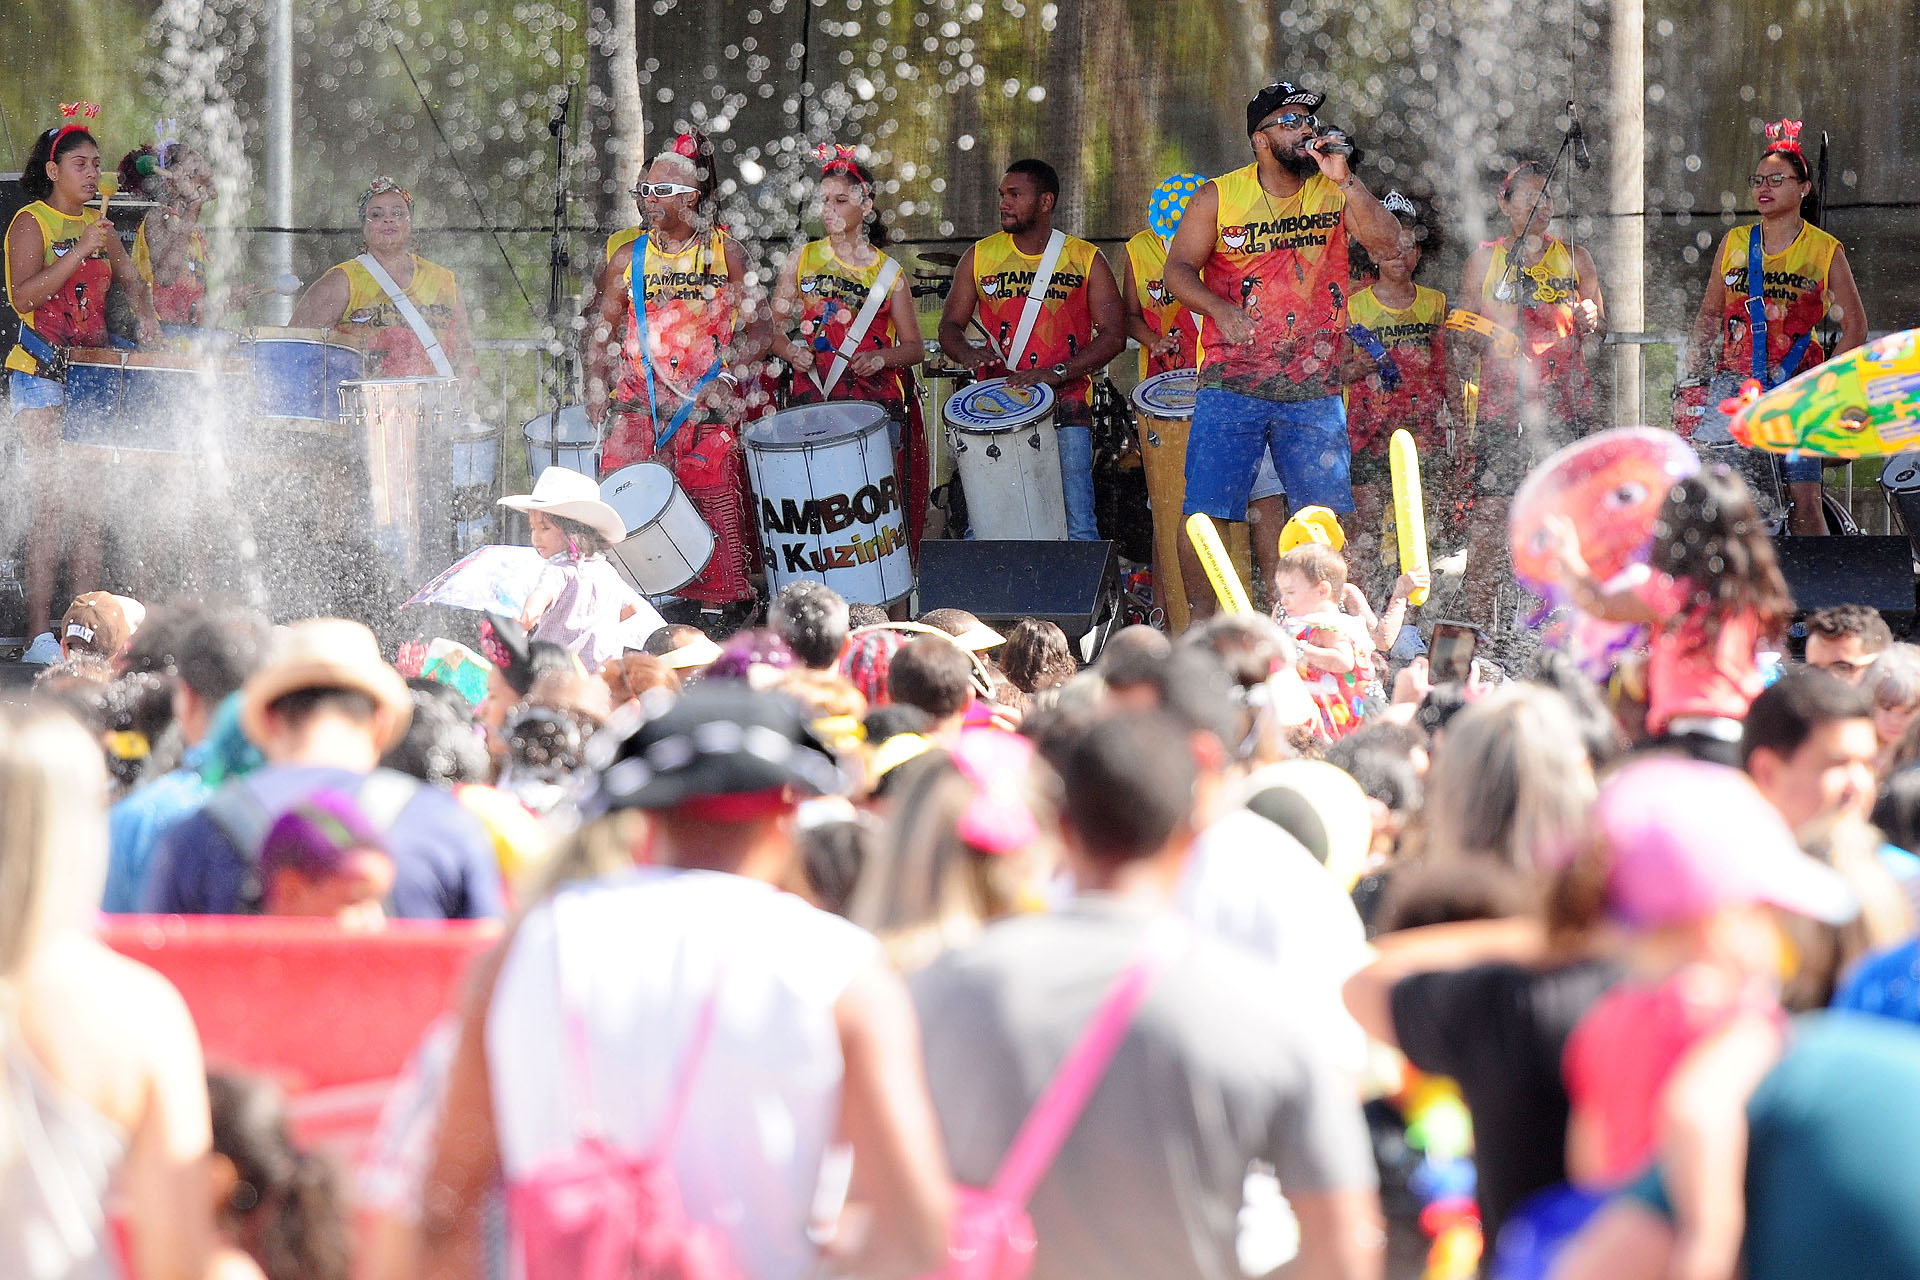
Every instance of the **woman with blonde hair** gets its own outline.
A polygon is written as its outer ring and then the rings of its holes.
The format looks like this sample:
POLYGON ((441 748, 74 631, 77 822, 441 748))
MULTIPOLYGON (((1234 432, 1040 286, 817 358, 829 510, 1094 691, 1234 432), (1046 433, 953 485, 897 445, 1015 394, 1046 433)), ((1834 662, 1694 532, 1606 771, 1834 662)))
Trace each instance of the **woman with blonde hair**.
POLYGON ((66 716, 42 711, 0 716, 0 1073, 0 1274, 31 1280, 103 1280, 123 1274, 108 1234, 105 1206, 110 1186, 123 1206, 130 1233, 130 1264, 143 1280, 198 1280, 206 1271, 214 1239, 209 1110, 201 1048, 179 993, 159 975, 105 948, 87 930, 104 883, 107 853, 105 768, 95 742, 66 716))

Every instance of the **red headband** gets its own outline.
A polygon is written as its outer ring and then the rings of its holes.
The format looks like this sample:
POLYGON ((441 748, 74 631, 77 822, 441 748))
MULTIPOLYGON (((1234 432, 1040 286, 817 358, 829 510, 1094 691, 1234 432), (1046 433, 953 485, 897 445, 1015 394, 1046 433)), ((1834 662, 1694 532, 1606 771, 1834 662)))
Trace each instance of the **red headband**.
POLYGON ((1783 119, 1775 123, 1766 124, 1764 133, 1768 140, 1767 150, 1789 152, 1804 159, 1804 154, 1799 142, 1799 136, 1803 126, 1803 121, 1783 119))
POLYGON ((49 150, 50 155, 56 150, 61 139, 69 132, 90 132, 89 122, 96 118, 100 110, 98 104, 83 100, 78 102, 60 104, 61 114, 67 122, 50 130, 52 140, 49 150))
POLYGON ((823 142, 814 149, 815 158, 822 164, 821 172, 823 177, 836 174, 842 174, 850 178, 869 194, 871 194, 871 184, 861 172, 857 163, 857 147, 843 144, 831 144, 823 142))

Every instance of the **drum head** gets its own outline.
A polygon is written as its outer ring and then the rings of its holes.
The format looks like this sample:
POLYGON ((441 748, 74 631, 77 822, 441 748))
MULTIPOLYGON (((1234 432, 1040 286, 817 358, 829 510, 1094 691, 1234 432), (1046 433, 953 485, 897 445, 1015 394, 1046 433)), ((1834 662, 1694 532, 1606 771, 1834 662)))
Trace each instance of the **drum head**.
POLYGON ((598 435, 587 417, 584 404, 570 404, 561 408, 557 416, 549 412, 541 414, 527 421, 523 428, 524 437, 530 442, 547 445, 591 445, 597 443, 598 435))
POLYGON ((619 513, 629 537, 658 518, 671 500, 677 483, 672 472, 662 464, 647 462, 623 467, 601 481, 601 499, 619 513))
POLYGON ((1879 478, 1880 483, 1889 493, 1900 494, 1920 493, 1920 452, 1909 452, 1896 455, 1889 459, 1879 478))
POLYGON ((1005 379, 991 379, 975 383, 957 392, 947 402, 944 412, 948 423, 960 431, 972 433, 993 433, 1017 429, 1045 418, 1053 412, 1055 397, 1053 389, 1043 384, 1021 387, 1010 386, 1005 379))
POLYGON ((794 407, 748 424, 742 434, 749 448, 767 450, 806 450, 821 444, 858 437, 886 427, 887 415, 879 405, 866 402, 848 401, 794 407))
POLYGON ((1196 370, 1172 370, 1146 379, 1135 388, 1131 397, 1134 408, 1144 415, 1164 419, 1192 418, 1198 387, 1198 375, 1196 370))

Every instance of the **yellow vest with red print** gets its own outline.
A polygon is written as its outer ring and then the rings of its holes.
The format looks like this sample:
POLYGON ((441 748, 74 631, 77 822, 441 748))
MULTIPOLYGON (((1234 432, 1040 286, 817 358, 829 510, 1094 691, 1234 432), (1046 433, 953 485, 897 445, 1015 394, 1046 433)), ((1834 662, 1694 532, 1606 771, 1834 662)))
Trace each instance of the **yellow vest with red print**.
MULTIPOLYGON (((814 372, 824 384, 840 346, 864 305, 888 258, 880 253, 863 268, 847 264, 834 253, 830 240, 820 239, 805 244, 796 263, 800 307, 798 340, 814 352, 814 372)), ((858 377, 849 370, 845 370, 831 393, 836 400, 862 400, 903 409, 906 398, 899 370, 885 369, 869 377, 858 377)), ((858 352, 884 351, 898 342, 890 307, 884 301, 861 341, 858 352)), ((812 402, 822 398, 811 377, 797 372, 792 377, 792 398, 797 402, 812 402)))
MULTIPOLYGON (((105 306, 112 273, 111 261, 103 250, 85 263, 56 295, 31 312, 15 308, 22 321, 55 347, 106 347, 107 341, 105 306)), ((93 209, 83 209, 79 215, 70 217, 38 200, 17 211, 7 233, 22 217, 31 217, 39 226, 43 247, 42 267, 51 266, 69 253, 82 231, 101 216, 93 209)), ((7 357, 6 368, 32 374, 38 373, 38 365, 24 349, 15 344, 7 357)), ((6 257, 5 276, 9 299, 14 287, 11 256, 6 257)))
MULTIPOLYGON (((190 231, 186 258, 181 273, 171 285, 156 284, 146 223, 144 219, 135 234, 132 252, 133 265, 150 287, 156 312, 163 323, 196 326, 202 324, 202 311, 208 267, 208 248, 202 229, 196 226, 190 231)), ((149 217, 161 216, 157 209, 149 217)))
POLYGON ((1340 393, 1340 357, 1346 340, 1349 257, 1343 195, 1335 184, 1316 172, 1291 198, 1276 201, 1261 187, 1255 163, 1212 180, 1219 196, 1213 252, 1201 275, 1210 291, 1245 310, 1255 326, 1251 345, 1228 345, 1210 317, 1204 321, 1200 341, 1200 386, 1285 402, 1322 398, 1340 393))
POLYGON ((1135 296, 1146 324, 1157 338, 1163 337, 1172 329, 1180 335, 1180 347, 1172 355, 1155 355, 1145 346, 1139 352, 1140 375, 1142 379, 1170 371, 1195 368, 1197 364, 1197 330, 1191 313, 1178 302, 1163 281, 1168 247, 1156 233, 1147 229, 1130 238, 1126 247, 1135 296))
POLYGON ((1447 371, 1444 321, 1447 313, 1447 299, 1441 292, 1416 285, 1414 301, 1399 311, 1382 304, 1372 287, 1355 292, 1349 300, 1349 322, 1365 327, 1385 347, 1399 371, 1400 381, 1394 390, 1386 389, 1373 358, 1360 350, 1359 363, 1370 371, 1363 379, 1349 386, 1348 423, 1353 455, 1371 452, 1384 456, 1393 430, 1409 429, 1423 455, 1446 446, 1439 410, 1445 401, 1447 371))
MULTIPOLYGON (((365 347, 368 378, 432 377, 436 374, 433 362, 392 299, 356 259, 338 265, 348 278, 350 291, 346 309, 334 332, 357 339, 365 347)), ((447 268, 412 254, 413 274, 404 291, 451 359, 454 355, 454 326, 459 289, 451 272, 447 268)))
MULTIPOLYGON (((1574 308, 1581 283, 1571 248, 1557 237, 1548 237, 1541 261, 1514 273, 1519 319, 1520 354, 1516 359, 1500 360, 1489 347, 1481 352, 1478 415, 1483 422, 1517 422, 1520 416, 1522 364, 1526 365, 1526 396, 1537 403, 1548 419, 1570 427, 1592 411, 1591 389, 1574 308)), ((1476 310, 1498 319, 1502 308, 1510 311, 1515 301, 1501 302, 1495 296, 1511 269, 1507 246, 1503 239, 1492 243, 1492 254, 1476 310)))
MULTIPOLYGON (((1838 239, 1804 221, 1796 238, 1782 254, 1763 255, 1761 265, 1767 322, 1767 362, 1770 369, 1779 366, 1800 336, 1809 334, 1825 315, 1830 301, 1829 274, 1838 239)), ((1743 225, 1729 231, 1719 264, 1726 293, 1723 348, 1718 365, 1719 371, 1752 375, 1752 342, 1748 306, 1748 252, 1754 225, 1743 225)), ((1811 342, 1793 372, 1801 372, 1824 361, 1825 353, 1817 342, 1811 342)))
MULTIPOLYGON (((652 234, 646 237, 642 279, 655 393, 661 413, 668 418, 692 395, 709 368, 715 365, 733 334, 736 302, 727 275, 726 233, 717 229, 695 238, 678 253, 663 253, 652 234)), ((629 300, 622 365, 614 398, 631 411, 648 412, 648 394, 638 327, 632 312, 632 262, 621 275, 622 296, 629 300)))
MULTIPOLYGON (((1090 281, 1097 249, 1089 242, 1067 235, 1020 364, 1023 369, 1047 369, 1071 360, 1092 341, 1094 330, 1090 301, 1090 281)), ((1003 353, 1013 342, 1041 256, 1021 253, 1010 234, 1003 231, 974 244, 973 267, 979 319, 1003 353)), ((1083 408, 1088 402, 1092 379, 1083 378, 1055 390, 1062 410, 1083 408)), ((991 378, 1001 372, 990 366, 983 373, 991 378)))

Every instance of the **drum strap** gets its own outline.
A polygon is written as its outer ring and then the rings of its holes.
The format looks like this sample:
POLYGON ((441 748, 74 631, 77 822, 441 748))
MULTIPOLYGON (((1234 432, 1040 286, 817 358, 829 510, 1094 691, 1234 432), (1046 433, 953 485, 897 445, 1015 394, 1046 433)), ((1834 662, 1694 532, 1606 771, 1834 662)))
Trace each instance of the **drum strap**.
POLYGON ((715 360, 690 391, 685 402, 671 420, 664 433, 660 432, 653 365, 650 352, 649 329, 645 301, 644 275, 648 236, 642 233, 634 242, 630 264, 630 302, 634 315, 648 397, 650 415, 656 434, 654 448, 656 455, 661 454, 693 412, 699 390, 716 378, 721 371, 723 362, 717 349, 715 360))
POLYGON ((422 345, 438 376, 448 378, 455 376, 453 368, 438 339, 405 291, 401 289, 382 265, 370 253, 360 255, 356 260, 368 273, 387 295, 422 345))
POLYGON ((1056 228, 1051 233, 1040 260, 1005 362, 1009 373, 1017 372, 1019 362, 1024 354, 1045 299, 1057 264, 1065 243, 1065 235, 1056 228))
POLYGON ((1753 376, 1769 388, 1794 375, 1807 352, 1813 336, 1811 330, 1796 340, 1781 363, 1781 380, 1771 378, 1766 359, 1768 326, 1765 310, 1764 280, 1760 226, 1756 225, 1750 232, 1747 273, 1747 308, 1749 317, 1753 376))
POLYGON ((834 360, 821 391, 823 398, 829 397, 845 371, 851 358, 871 328, 880 310, 888 301, 893 284, 899 273, 898 263, 890 258, 884 258, 878 275, 860 311, 850 326, 836 351, 834 360))
POLYGON ((1347 336, 1376 363, 1382 385, 1389 391, 1396 390, 1401 383, 1401 371, 1393 357, 1375 334, 1365 326, 1356 322, 1350 325, 1347 336))

